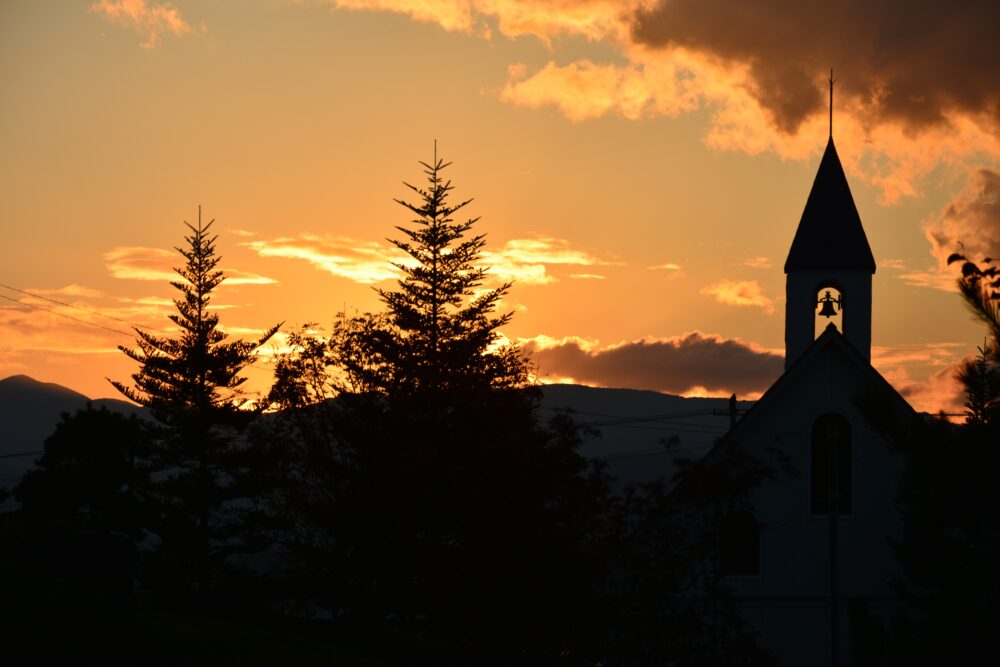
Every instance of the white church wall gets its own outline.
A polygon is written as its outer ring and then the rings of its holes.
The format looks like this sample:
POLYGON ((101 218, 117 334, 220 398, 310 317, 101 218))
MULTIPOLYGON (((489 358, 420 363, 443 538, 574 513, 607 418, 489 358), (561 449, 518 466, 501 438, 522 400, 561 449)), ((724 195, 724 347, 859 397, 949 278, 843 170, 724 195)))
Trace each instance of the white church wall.
POLYGON ((740 433, 738 444, 755 455, 766 457, 768 447, 784 451, 799 476, 766 482, 751 498, 761 524, 761 576, 734 578, 729 581, 743 603, 747 618, 761 629, 763 643, 777 652, 785 664, 827 664, 829 655, 830 521, 828 514, 811 514, 811 430, 816 418, 829 412, 840 414, 850 422, 852 431, 852 512, 838 517, 842 641, 845 664, 849 664, 846 606, 849 599, 864 598, 874 611, 894 603, 888 581, 901 574, 888 539, 901 539, 901 519, 895 504, 904 459, 869 423, 855 402, 872 380, 871 373, 851 359, 834 344, 828 344, 780 388, 781 392, 740 433))

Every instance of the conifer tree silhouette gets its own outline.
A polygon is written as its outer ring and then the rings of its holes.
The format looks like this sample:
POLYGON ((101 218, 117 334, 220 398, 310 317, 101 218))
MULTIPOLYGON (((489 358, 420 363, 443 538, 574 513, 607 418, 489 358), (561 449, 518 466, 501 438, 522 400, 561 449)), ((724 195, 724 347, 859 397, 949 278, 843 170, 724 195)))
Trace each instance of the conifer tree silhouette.
POLYGON ((522 355, 511 345, 499 345, 498 329, 511 321, 512 313, 497 314, 497 307, 512 285, 507 282, 478 294, 489 272, 480 262, 486 235, 472 233, 478 217, 459 222, 454 219, 472 200, 448 202, 453 185, 441 173, 451 164, 437 157, 436 145, 432 163, 421 162, 427 181, 425 188, 403 183, 419 197, 414 203, 400 199, 394 200, 415 215, 410 227, 396 226, 404 238, 388 240, 412 259, 393 264, 403 273, 396 290, 377 289, 385 305, 392 336, 375 341, 390 348, 385 350, 394 366, 383 389, 406 394, 420 391, 441 392, 522 386, 528 381, 527 365, 522 355))
POLYGON ((118 346, 123 353, 140 364, 139 370, 132 375, 133 385, 110 381, 126 397, 146 407, 163 427, 153 466, 164 473, 153 491, 162 520, 157 529, 163 541, 163 552, 172 561, 165 569, 171 577, 189 581, 193 574, 202 593, 207 590, 212 549, 213 513, 234 490, 220 484, 220 478, 231 461, 232 430, 244 426, 261 406, 251 406, 241 387, 247 379, 239 374, 256 359, 256 350, 273 336, 281 324, 270 328, 254 341, 227 341, 227 334, 219 328, 219 315, 210 310, 212 292, 224 281, 224 273, 217 268, 221 258, 214 252, 217 237, 208 233, 215 220, 202 224, 200 206, 197 227, 185 222, 191 232, 185 239, 188 245, 176 248, 185 261, 182 267, 174 269, 181 279, 170 283, 182 294, 174 302, 177 312, 168 316, 181 331, 176 337, 157 335, 135 328, 137 348, 118 346))
POLYGON ((224 273, 216 268, 221 258, 215 255, 216 236, 207 235, 215 219, 202 225, 200 208, 197 228, 185 222, 191 232, 187 248, 175 248, 186 260, 183 267, 173 269, 184 280, 170 282, 183 296, 173 301, 178 313, 168 316, 182 330, 179 337, 158 336, 136 328, 138 349, 119 346, 120 350, 140 365, 140 370, 132 375, 133 387, 114 381, 110 383, 130 400, 150 408, 157 420, 175 427, 190 426, 192 422, 211 423, 225 422, 244 407, 247 399, 240 390, 246 379, 238 374, 256 360, 256 351, 276 333, 280 324, 269 329, 256 341, 226 341, 227 335, 219 327, 219 314, 209 311, 211 292, 224 281, 224 273))

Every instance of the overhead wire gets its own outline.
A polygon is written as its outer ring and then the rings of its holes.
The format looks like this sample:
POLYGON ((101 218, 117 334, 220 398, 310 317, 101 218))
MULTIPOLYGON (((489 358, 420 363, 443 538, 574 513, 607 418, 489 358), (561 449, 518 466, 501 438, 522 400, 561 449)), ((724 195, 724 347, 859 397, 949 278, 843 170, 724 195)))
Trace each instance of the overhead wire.
POLYGON ((135 328, 140 328, 163 333, 169 333, 167 331, 146 325, 141 325, 131 321, 115 316, 106 314, 99 311, 68 303, 42 295, 8 285, 0 283, 0 288, 2 288, 21 293, 34 298, 40 299, 63 306, 123 323, 135 328))
MULTIPOLYGON (((136 334, 73 316, 54 309, 31 303, 0 294, 0 298, 11 302, 17 305, 45 312, 88 326, 133 338, 136 334)), ((166 334, 170 332, 129 321, 115 316, 104 314, 99 311, 76 306, 4 284, 0 284, 0 288, 4 288, 36 298, 42 299, 56 304, 127 324, 135 329, 144 329, 166 334)), ((247 365, 260 370, 270 371, 270 368, 253 363, 247 365)))

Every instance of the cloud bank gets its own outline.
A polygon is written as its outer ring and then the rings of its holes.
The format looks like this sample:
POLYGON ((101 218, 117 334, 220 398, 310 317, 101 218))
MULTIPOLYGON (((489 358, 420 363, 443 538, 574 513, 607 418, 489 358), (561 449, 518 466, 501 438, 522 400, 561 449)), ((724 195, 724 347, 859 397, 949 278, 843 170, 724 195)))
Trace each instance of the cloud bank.
POLYGON ((764 0, 755 4, 733 0, 462 0, 327 0, 331 6, 341 9, 387 11, 489 39, 496 33, 511 39, 531 35, 544 42, 554 56, 535 72, 519 62, 511 64, 499 97, 508 103, 529 108, 553 107, 574 122, 609 115, 638 119, 707 110, 711 117, 703 140, 713 148, 751 153, 771 152, 787 158, 807 159, 821 150, 827 122, 827 71, 837 68, 836 125, 846 168, 879 187, 886 203, 917 193, 918 181, 942 164, 971 164, 1000 156, 1000 89, 996 85, 995 63, 1000 62, 1000 42, 993 33, 1000 22, 1000 5, 990 0, 962 0, 950 3, 848 0, 828 4, 814 0, 764 0), (560 56, 565 38, 603 41, 617 52, 608 63, 560 56))
POLYGON ((784 356, 736 339, 726 339, 696 331, 672 338, 638 340, 602 348, 577 338, 558 340, 540 338, 523 342, 523 348, 529 352, 542 380, 552 377, 601 386, 646 389, 676 394, 701 393, 752 396, 764 391, 783 372, 784 356))

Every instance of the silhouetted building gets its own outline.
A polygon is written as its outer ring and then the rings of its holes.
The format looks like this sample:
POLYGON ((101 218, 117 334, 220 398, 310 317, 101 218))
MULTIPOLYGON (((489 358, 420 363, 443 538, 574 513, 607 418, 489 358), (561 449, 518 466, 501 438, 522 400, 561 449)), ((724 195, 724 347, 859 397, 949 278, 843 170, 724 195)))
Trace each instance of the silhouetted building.
POLYGON ((895 501, 904 462, 873 422, 872 409, 889 416, 912 414, 912 408, 870 364, 874 259, 831 136, 827 146, 785 264, 787 283, 785 372, 727 434, 726 439, 751 454, 767 459, 769 448, 786 454, 798 475, 783 475, 762 485, 721 523, 719 562, 730 586, 737 592, 745 617, 761 631, 761 643, 788 666, 852 665, 855 633, 847 611, 865 606, 876 620, 896 605, 889 581, 901 573, 889 541, 902 538, 902 520, 895 501))

